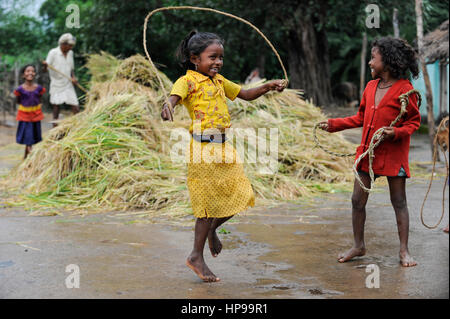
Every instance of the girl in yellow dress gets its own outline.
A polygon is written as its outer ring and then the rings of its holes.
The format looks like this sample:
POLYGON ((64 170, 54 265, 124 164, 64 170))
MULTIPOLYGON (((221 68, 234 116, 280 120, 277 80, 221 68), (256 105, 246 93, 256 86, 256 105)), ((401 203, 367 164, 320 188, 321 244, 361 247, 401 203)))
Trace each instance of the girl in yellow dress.
MULTIPOLYGON (((243 89, 238 85, 228 80, 218 73, 223 65, 224 52, 223 41, 218 35, 212 33, 192 31, 181 43, 176 54, 187 73, 176 81, 170 93, 169 100, 172 106, 183 104, 187 109, 192 120, 190 131, 192 136, 189 155, 187 181, 193 212, 196 218, 194 248, 185 263, 205 282, 216 282, 220 279, 213 274, 204 261, 203 252, 205 243, 207 238, 212 257, 216 257, 221 252, 222 246, 215 230, 226 221, 236 214, 254 205, 254 195, 251 184, 245 175, 242 164, 235 150, 231 144, 226 142, 225 132, 231 125, 230 117, 226 103, 226 98, 233 100, 237 97, 246 100, 253 100, 272 90, 282 91, 284 87, 282 81, 273 81, 251 89, 243 89)), ((164 121, 173 119, 169 106, 165 103, 161 115, 164 121)))

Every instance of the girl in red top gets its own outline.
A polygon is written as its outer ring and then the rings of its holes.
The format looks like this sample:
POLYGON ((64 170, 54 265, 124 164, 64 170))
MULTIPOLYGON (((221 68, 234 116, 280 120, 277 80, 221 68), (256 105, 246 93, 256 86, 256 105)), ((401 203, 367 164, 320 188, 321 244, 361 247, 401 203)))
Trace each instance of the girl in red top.
MULTIPOLYGON (((421 119, 417 104, 417 97, 414 93, 410 95, 406 113, 393 128, 387 126, 399 115, 401 105, 398 97, 414 88, 408 79, 410 74, 416 78, 419 73, 417 57, 413 49, 405 40, 389 37, 385 37, 376 40, 372 43, 371 56, 369 63, 373 80, 369 82, 365 88, 358 113, 352 117, 330 119, 326 122, 319 123, 321 128, 329 132, 335 132, 350 128, 363 127, 361 145, 357 148, 356 159, 368 149, 372 136, 379 128, 384 127, 384 141, 374 150, 373 171, 376 177, 386 176, 389 184, 391 202, 396 215, 400 244, 400 263, 406 267, 413 266, 417 264, 408 252, 409 216, 407 205, 405 187, 405 180, 410 177, 408 158, 411 134, 419 128, 421 119)), ((364 237, 364 227, 366 215, 365 207, 368 199, 368 195, 355 180, 352 198, 352 220, 354 239, 354 244, 351 249, 339 255, 338 262, 345 262, 356 256, 363 256, 366 252, 364 237)), ((368 155, 358 165, 359 176, 368 189, 372 185, 368 171, 368 155)))
POLYGON ((45 88, 35 83, 34 82, 36 71, 33 65, 29 64, 22 68, 22 75, 26 82, 14 90, 14 91, 19 107, 16 119, 18 122, 18 127, 16 137, 16 141, 17 143, 26 145, 24 159, 31 151, 32 145, 42 141, 40 121, 44 118, 41 107, 41 97, 45 92, 45 88))

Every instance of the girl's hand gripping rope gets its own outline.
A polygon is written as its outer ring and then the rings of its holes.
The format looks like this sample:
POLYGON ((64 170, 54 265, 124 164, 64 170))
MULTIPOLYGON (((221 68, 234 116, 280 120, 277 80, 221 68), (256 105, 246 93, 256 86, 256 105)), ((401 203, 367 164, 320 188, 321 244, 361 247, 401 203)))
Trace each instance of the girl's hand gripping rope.
POLYGON ((320 122, 318 125, 319 128, 325 131, 328 131, 328 122, 326 121, 322 121, 324 122, 320 122))
POLYGON ((170 95, 168 99, 164 104, 161 112, 161 116, 164 121, 165 121, 169 120, 173 122, 174 106, 180 101, 180 97, 176 95, 170 95))
POLYGON ((161 114, 162 119, 165 121, 169 120, 172 121, 173 121, 173 109, 171 105, 170 106, 167 102, 165 103, 164 103, 161 114))
POLYGON ((288 84, 286 80, 273 80, 275 81, 268 82, 267 85, 270 91, 271 90, 275 90, 279 92, 281 92, 286 88, 287 84, 288 84))
POLYGON ((389 139, 393 139, 395 136, 395 132, 393 127, 384 127, 383 133, 383 137, 389 139))

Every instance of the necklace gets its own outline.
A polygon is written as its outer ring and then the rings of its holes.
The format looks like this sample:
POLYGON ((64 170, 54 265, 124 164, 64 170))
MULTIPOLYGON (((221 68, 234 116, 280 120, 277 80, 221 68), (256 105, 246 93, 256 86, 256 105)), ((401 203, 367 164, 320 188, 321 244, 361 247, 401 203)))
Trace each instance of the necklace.
POLYGON ((379 89, 385 89, 391 87, 393 84, 389 85, 384 87, 378 86, 379 89))

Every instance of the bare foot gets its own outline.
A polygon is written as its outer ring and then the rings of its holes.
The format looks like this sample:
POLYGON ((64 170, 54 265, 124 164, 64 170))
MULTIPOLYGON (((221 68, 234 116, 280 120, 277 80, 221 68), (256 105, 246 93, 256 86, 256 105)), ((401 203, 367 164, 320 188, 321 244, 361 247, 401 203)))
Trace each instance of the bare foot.
POLYGON ((443 231, 447 233, 449 233, 449 225, 446 225, 448 226, 444 228, 443 231))
POLYGON ((186 263, 186 265, 194 271, 198 276, 200 278, 205 282, 216 282, 221 280, 213 274, 207 266, 203 259, 203 258, 198 257, 194 257, 191 255, 187 258, 186 263))
POLYGON ((338 262, 343 263, 357 256, 364 256, 366 252, 366 251, 365 247, 359 248, 352 247, 352 248, 347 251, 347 252, 339 254, 338 258, 338 262))
POLYGON ((208 242, 211 253, 211 255, 216 258, 221 251, 222 249, 222 244, 217 235, 216 231, 210 231, 208 234, 208 242))
POLYGON ((399 253, 400 258, 400 262, 403 267, 409 267, 416 266, 417 264, 417 262, 410 256, 408 251, 404 251, 399 253))

